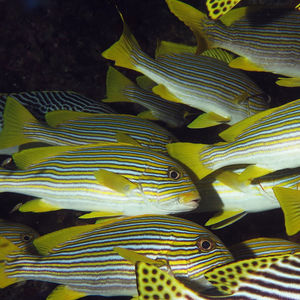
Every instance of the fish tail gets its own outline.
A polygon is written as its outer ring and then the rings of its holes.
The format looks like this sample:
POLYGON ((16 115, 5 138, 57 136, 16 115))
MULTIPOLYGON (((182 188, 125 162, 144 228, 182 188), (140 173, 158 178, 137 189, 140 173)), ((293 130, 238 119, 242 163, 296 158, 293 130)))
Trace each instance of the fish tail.
POLYGON ((201 179, 213 172, 214 170, 207 167, 203 164, 202 159, 202 152, 210 147, 210 145, 199 144, 191 143, 173 143, 167 145, 167 149, 170 156, 171 156, 182 163, 195 173, 195 175, 200 179, 201 179))
POLYGON ((0 144, 2 149, 5 148, 17 146, 26 143, 34 141, 27 137, 24 133, 24 126, 28 123, 39 123, 36 119, 26 108, 15 99, 9 96, 8 95, 4 111, 3 121, 4 119, 3 129, 0 134, 0 144))
POLYGON ((107 98, 102 100, 104 102, 132 102, 124 93, 124 89, 132 87, 136 87, 136 85, 130 80, 125 76, 114 68, 113 67, 109 67, 106 78, 106 88, 107 98))
POLYGON ((187 4, 176 0, 165 0, 171 12, 187 26, 191 29, 195 36, 197 41, 197 54, 201 53, 214 45, 210 44, 205 30, 205 21, 208 21, 208 18, 206 14, 187 4))
POLYGON ((138 43, 135 38, 130 31, 123 18, 120 13, 123 23, 123 32, 119 40, 116 42, 109 48, 103 52, 102 51, 102 56, 107 59, 115 61, 115 65, 131 69, 138 71, 137 66, 135 59, 138 53, 141 53, 141 49, 138 43))
POLYGON ((9 258, 8 256, 13 253, 19 252, 21 251, 17 246, 7 239, 3 237, 0 237, 0 288, 4 288, 18 281, 20 281, 20 279, 14 278, 9 278, 7 273, 6 272, 6 266, 5 262, 10 259, 9 258))

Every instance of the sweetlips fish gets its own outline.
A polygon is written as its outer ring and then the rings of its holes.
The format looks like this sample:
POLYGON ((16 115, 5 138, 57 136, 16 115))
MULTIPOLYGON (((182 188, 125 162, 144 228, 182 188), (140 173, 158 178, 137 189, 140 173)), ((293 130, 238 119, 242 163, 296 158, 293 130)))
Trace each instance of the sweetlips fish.
POLYGON ((274 300, 284 299, 289 300, 298 300, 300 296, 300 285, 299 281, 300 273, 300 251, 295 253, 283 255, 273 255, 242 260, 217 267, 212 270, 205 273, 205 278, 219 290, 214 293, 210 290, 198 292, 191 289, 175 278, 163 270, 159 269, 155 265, 144 262, 137 262, 136 267, 137 287, 139 296, 134 299, 143 300, 167 300, 171 299, 182 300, 191 300, 226 299, 253 300, 263 299, 274 300))
MULTIPOLYGON (((210 18, 215 19, 216 19, 227 13, 229 11, 236 5, 240 2, 242 1, 240 0, 206 0, 206 4, 209 14, 210 18)), ((285 7, 289 8, 290 7, 295 7, 295 9, 300 9, 300 7, 299 0, 248 0, 244 2, 248 5, 257 5, 268 6, 272 8, 285 7)))
POLYGON ((5 238, 7 239, 18 247, 20 251, 22 251, 25 253, 34 253, 36 252, 35 248, 33 244, 33 240, 39 236, 38 232, 36 231, 32 228, 24 224, 9 221, 1 219, 0 220, 0 236, 5 238))
POLYGON ((1 244, 0 263, 0 287, 3 288, 18 281, 33 280, 46 281, 60 284, 46 299, 77 299, 89 295, 118 296, 126 296, 137 295, 134 263, 138 260, 153 263, 177 278, 182 278, 198 285, 202 284, 204 273, 219 265, 225 264, 233 260, 231 254, 223 244, 220 239, 203 227, 193 222, 172 216, 152 215, 143 215, 134 217, 123 218, 98 224, 77 226, 64 229, 37 238, 33 243, 41 255, 25 255, 19 252, 18 248, 4 238, 0 239, 1 244))
POLYGON ((110 114, 90 113, 70 111, 53 111, 46 114, 46 118, 47 124, 40 122, 21 104, 9 96, 4 111, 4 126, 2 132, 0 132, 0 146, 7 155, 7 149, 19 145, 32 142, 39 142, 54 145, 77 145, 92 144, 102 142, 124 142, 142 146, 160 152, 167 152, 166 148, 166 144, 177 140, 170 132, 160 126, 149 121, 134 116, 122 114, 110 114))
POLYGON ((195 186, 186 171, 177 163, 167 156, 145 148, 128 144, 104 143, 80 146, 55 146, 27 149, 12 155, 18 170, 12 170, 0 169, 0 192, 14 192, 33 196, 39 198, 27 202, 20 207, 20 211, 40 212, 63 209, 70 209, 94 212, 83 216, 88 217, 123 215, 135 215, 143 213, 157 213, 164 214, 175 213, 193 210, 198 206, 199 195, 195 186))
POLYGON ((206 112, 198 122, 198 128, 202 128, 216 125, 223 123, 233 124, 259 111, 265 110, 268 106, 265 100, 264 93, 244 72, 230 68, 226 62, 217 59, 213 57, 188 53, 164 55, 154 59, 149 56, 142 51, 138 43, 124 22, 123 32, 119 40, 109 48, 102 53, 102 57, 115 61, 115 65, 132 69, 142 73, 158 84, 152 88, 152 91, 167 100, 188 105, 206 112))
MULTIPOLYGON (((221 23, 210 19, 203 13, 189 5, 177 0, 166 0, 170 10, 193 31, 198 42, 198 53, 208 48, 219 47, 230 51, 240 56, 229 63, 230 67, 237 68, 249 71, 261 71, 270 72, 286 76, 289 78, 280 78, 275 82, 279 85, 289 87, 300 86, 300 11, 287 11, 283 14, 281 10, 274 13, 268 17, 264 11, 261 16, 262 22, 256 24, 247 17, 248 7, 237 8, 232 10, 220 18, 221 23)), ((260 19, 259 11, 255 10, 255 19, 260 19)))
POLYGON ((220 137, 226 141, 210 145, 191 143, 176 143, 167 145, 169 154, 183 163, 188 167, 201 179, 215 170, 227 166, 242 164, 250 165, 236 178, 230 178, 232 186, 243 190, 253 179, 275 171, 287 168, 300 167, 300 99, 299 99, 265 111, 245 119, 220 133, 220 137))
POLYGON ((293 169, 286 169, 257 178, 248 185, 246 185, 240 190, 235 185, 244 169, 240 169, 233 171, 224 171, 214 177, 201 180, 197 185, 202 200, 198 208, 199 212, 214 211, 218 211, 215 215, 209 219, 205 225, 210 226, 214 229, 219 229, 229 225, 237 221, 248 213, 259 212, 279 208, 281 207, 275 196, 273 190, 273 186, 279 186, 296 190, 300 187, 300 168, 293 169))
MULTIPOLYGON (((104 102, 131 102, 136 103, 148 109, 138 114, 138 117, 153 120, 161 120, 169 126, 172 127, 181 127, 184 123, 184 117, 185 109, 182 104, 172 102, 164 99, 150 91, 137 85, 118 71, 112 67, 109 67, 106 79, 106 90, 107 98, 102 100, 104 102)), ((142 85, 148 79, 140 79, 139 81, 142 85)))

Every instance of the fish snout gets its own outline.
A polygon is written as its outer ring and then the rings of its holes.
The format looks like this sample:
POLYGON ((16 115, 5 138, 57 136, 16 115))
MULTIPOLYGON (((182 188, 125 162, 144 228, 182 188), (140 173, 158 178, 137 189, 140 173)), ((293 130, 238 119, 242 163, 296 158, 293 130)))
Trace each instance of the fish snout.
POLYGON ((200 195, 199 195, 198 191, 194 190, 196 191, 191 191, 184 194, 179 197, 179 203, 193 208, 197 208, 201 199, 200 195))

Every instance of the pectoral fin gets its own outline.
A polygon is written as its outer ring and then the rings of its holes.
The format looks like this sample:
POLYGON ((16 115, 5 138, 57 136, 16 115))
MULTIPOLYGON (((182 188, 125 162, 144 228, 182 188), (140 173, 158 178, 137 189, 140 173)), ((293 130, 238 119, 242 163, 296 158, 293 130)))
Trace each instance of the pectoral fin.
POLYGON ((167 100, 178 103, 182 103, 181 99, 178 98, 173 94, 162 84, 159 84, 152 88, 153 93, 154 93, 167 100))
POLYGON ((247 214, 244 210, 240 209, 241 210, 235 210, 229 211, 231 210, 226 210, 216 214, 205 223, 205 226, 212 226, 212 229, 220 229, 224 227, 228 226, 233 223, 237 221, 243 217, 247 214))
POLYGON ((255 165, 249 165, 239 176, 239 180, 242 182, 247 183, 248 181, 249 185, 253 179, 256 178, 263 176, 269 173, 273 172, 273 170, 262 168, 255 165))
POLYGON ((280 86, 289 87, 299 87, 300 85, 300 78, 283 78, 281 77, 277 79, 280 79, 276 81, 276 84, 280 86))
POLYGON ((46 300, 74 300, 87 296, 87 294, 80 292, 72 290, 70 287, 63 285, 59 285, 49 294, 46 300))
POLYGON ((229 65, 230 67, 244 70, 249 71, 261 71, 261 72, 265 71, 263 68, 255 64, 248 59, 244 57, 238 57, 234 59, 229 63, 229 65))
POLYGON ((138 141, 137 141, 129 135, 122 132, 117 132, 115 136, 117 141, 117 142, 121 143, 125 143, 137 146, 141 146, 138 141))
POLYGON ((223 123, 226 122, 230 121, 230 118, 227 118, 219 115, 212 112, 208 112, 210 113, 204 113, 199 116, 194 120, 186 127, 191 128, 205 128, 218 125, 223 123))
POLYGON ((45 212, 54 211, 62 209, 61 207, 53 205, 42 199, 36 199, 28 201, 19 207, 19 211, 24 212, 45 212))

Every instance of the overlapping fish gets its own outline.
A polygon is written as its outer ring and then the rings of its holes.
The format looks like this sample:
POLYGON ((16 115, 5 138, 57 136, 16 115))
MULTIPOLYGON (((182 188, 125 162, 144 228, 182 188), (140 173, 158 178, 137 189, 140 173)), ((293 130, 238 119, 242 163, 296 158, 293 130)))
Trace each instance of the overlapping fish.
POLYGON ((176 143, 167 145, 168 152, 172 156, 188 166, 201 179, 215 170, 227 166, 241 164, 250 164, 236 181, 235 178, 227 178, 228 182, 232 181, 231 186, 235 185, 237 188, 242 189, 253 179, 274 171, 289 168, 299 167, 300 155, 300 99, 299 99, 277 107, 273 108, 248 118, 232 126, 219 134, 226 142, 222 142, 211 145, 207 145, 190 143, 176 143))
POLYGON ((226 299, 253 300, 263 299, 274 300, 282 299, 297 300, 300 296, 300 285, 299 281, 300 273, 300 252, 294 254, 282 255, 275 255, 244 260, 217 267, 211 271, 206 272, 205 277, 221 292, 216 294, 202 292, 198 293, 192 290, 179 281, 162 270, 153 265, 143 262, 138 262, 136 265, 137 286, 139 294, 138 300, 167 300, 171 299, 182 300, 191 300, 226 299))
POLYGON ((239 57, 230 62, 229 66, 250 71, 264 71, 284 75, 290 78, 281 78, 276 82, 278 85, 290 87, 296 86, 300 86, 300 11, 288 11, 282 15, 282 11, 278 11, 268 17, 263 11, 261 16, 259 16, 259 11, 255 11, 256 20, 262 18, 263 22, 256 24, 247 18, 247 8, 242 8, 234 9, 219 19, 223 22, 217 22, 210 19, 203 13, 189 5, 177 0, 166 0, 171 11, 193 31, 198 41, 199 51, 203 50, 209 47, 219 47, 236 53, 239 57))
POLYGON ((142 147, 125 144, 100 144, 96 145, 74 146, 51 146, 24 150, 12 156, 19 170, 0 170, 0 191, 21 193, 39 198, 25 203, 19 210, 24 211, 33 211, 38 212, 62 209, 68 209, 88 211, 94 211, 86 217, 109 215, 135 215, 143 213, 157 213, 166 214, 193 210, 198 206, 199 195, 195 186, 188 175, 182 167, 167 156, 142 147))
POLYGON ((168 216, 147 215, 128 218, 124 218, 111 222, 99 224, 72 227, 48 234, 35 240, 34 244, 39 251, 41 255, 25 255, 18 252, 18 248, 3 238, 1 239, 0 270, 0 287, 3 288, 16 282, 27 280, 35 280, 52 282, 60 284, 50 295, 51 299, 77 299, 89 295, 102 295, 106 296, 121 295, 137 295, 134 264, 126 260, 122 255, 129 253, 131 258, 153 263, 178 278, 189 280, 197 284, 201 284, 205 272, 219 265, 225 264, 233 260, 230 253, 219 239, 206 229, 195 223, 180 218, 168 216))
POLYGON ((55 111, 47 113, 46 118, 48 125, 40 122, 22 105, 12 98, 8 97, 4 113, 4 126, 0 136, 0 148, 7 148, 31 142, 40 142, 55 145, 80 145, 97 143, 102 142, 125 142, 143 146, 150 149, 162 152, 166 152, 166 144, 177 140, 170 132, 156 124, 151 122, 134 116, 121 114, 97 114, 69 111, 55 111))
POLYGON ((140 48, 136 40, 129 30, 126 24, 124 23, 123 33, 120 39, 108 49, 102 53, 103 57, 115 61, 116 65, 132 69, 140 72, 147 76, 158 84, 153 88, 153 92, 168 100, 176 102, 183 103, 206 112, 203 116, 202 122, 198 121, 198 128, 212 126, 225 122, 233 124, 259 111, 265 110, 268 106, 265 101, 263 91, 241 71, 235 70, 229 67, 227 63, 211 57, 199 55, 195 55, 190 53, 165 55, 154 59, 145 54, 140 48))
POLYGON ((299 167, 294 169, 289 169, 281 170, 275 173, 268 174, 255 180, 250 184, 246 186, 241 190, 236 189, 234 185, 230 185, 239 182, 238 176, 242 173, 244 169, 241 169, 233 171, 225 171, 217 175, 215 179, 203 179, 198 184, 198 188, 202 200, 197 210, 203 212, 210 211, 219 211, 216 215, 209 219, 205 225, 210 226, 214 229, 218 229, 229 225, 243 217, 248 213, 257 212, 279 208, 281 207, 273 192, 273 186, 279 186, 296 190, 299 188, 300 180, 300 171, 299 167))

